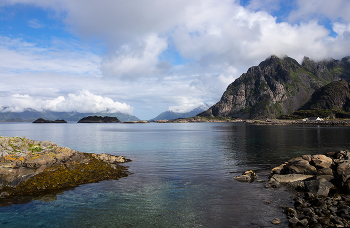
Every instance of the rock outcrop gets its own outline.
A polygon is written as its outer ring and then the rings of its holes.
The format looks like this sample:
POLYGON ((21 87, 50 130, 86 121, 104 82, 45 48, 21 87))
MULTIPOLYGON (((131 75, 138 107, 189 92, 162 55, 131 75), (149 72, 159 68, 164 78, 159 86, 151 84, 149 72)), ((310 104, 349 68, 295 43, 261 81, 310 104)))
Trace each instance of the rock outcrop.
POLYGON ((329 152, 325 155, 304 155, 300 157, 292 159, 276 168, 272 169, 270 178, 265 187, 277 187, 284 185, 297 190, 299 192, 294 199, 294 209, 289 207, 284 207, 283 209, 288 218, 290 227, 350 227, 350 221, 350 151, 329 152))
POLYGON ((249 170, 242 173, 242 175, 234 177, 235 180, 242 182, 250 182, 254 181, 257 177, 257 176, 253 170, 249 170))
POLYGON ((78 123, 120 123, 119 119, 116 117, 112 117, 104 116, 106 117, 98 116, 87 116, 89 117, 85 117, 79 120, 78 123))
POLYGON ((109 179, 117 179, 128 175, 127 168, 118 164, 129 161, 123 157, 104 154, 98 154, 84 153, 65 147, 60 147, 53 143, 48 141, 38 141, 17 137, 0 137, 0 197, 5 198, 20 195, 35 195, 59 190, 74 187, 81 184, 96 182, 109 179))
POLYGON ((252 67, 245 73, 228 86, 220 101, 206 111, 199 114, 197 116, 208 117, 223 117, 246 118, 250 119, 259 118, 275 118, 283 114, 290 114, 297 110, 306 103, 314 92, 316 90, 332 82, 341 78, 350 79, 350 63, 346 57, 341 61, 331 59, 320 62, 315 62, 305 57, 302 65, 293 59, 288 57, 281 59, 275 56, 274 55, 262 62, 257 66, 252 67))
POLYGON ((46 120, 42 118, 39 118, 32 123, 66 123, 68 122, 62 119, 63 120, 56 120, 52 121, 50 120, 46 120))
POLYGON ((304 106, 299 109, 301 110, 311 110, 318 109, 341 110, 350 111, 350 86, 348 82, 344 80, 339 80, 341 81, 336 81, 329 84, 315 91, 312 95, 310 99, 304 106))

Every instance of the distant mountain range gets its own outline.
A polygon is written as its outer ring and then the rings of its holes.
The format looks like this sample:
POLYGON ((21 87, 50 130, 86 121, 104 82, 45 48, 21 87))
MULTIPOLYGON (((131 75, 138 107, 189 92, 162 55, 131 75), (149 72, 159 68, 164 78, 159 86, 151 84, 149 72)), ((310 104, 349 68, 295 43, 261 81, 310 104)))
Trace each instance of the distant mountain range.
POLYGON ((33 109, 27 109, 22 112, 6 112, 6 109, 0 112, 0 121, 11 122, 32 122, 38 118, 42 118, 48 120, 52 120, 63 119, 69 122, 76 122, 85 117, 97 115, 98 116, 102 116, 117 117, 121 122, 130 121, 140 121, 137 117, 127 114, 118 112, 116 113, 90 113, 68 112, 62 112, 44 111, 40 112, 33 109))
POLYGON ((187 118, 195 116, 200 113, 206 110, 211 106, 207 104, 204 104, 196 108, 189 112, 182 113, 171 111, 166 111, 160 114, 156 117, 150 120, 150 121, 161 120, 169 120, 181 118, 187 118))
POLYGON ((256 66, 252 67, 232 83, 228 87, 222 96, 220 101, 208 109, 197 116, 206 117, 227 117, 251 119, 274 118, 294 114, 297 110, 297 114, 304 113, 308 110, 310 115, 314 115, 316 110, 327 110, 334 115, 350 111, 349 89, 350 73, 350 57, 346 57, 341 60, 328 59, 316 62, 305 56, 301 65, 295 60, 289 57, 279 58, 276 56, 272 56, 256 66))

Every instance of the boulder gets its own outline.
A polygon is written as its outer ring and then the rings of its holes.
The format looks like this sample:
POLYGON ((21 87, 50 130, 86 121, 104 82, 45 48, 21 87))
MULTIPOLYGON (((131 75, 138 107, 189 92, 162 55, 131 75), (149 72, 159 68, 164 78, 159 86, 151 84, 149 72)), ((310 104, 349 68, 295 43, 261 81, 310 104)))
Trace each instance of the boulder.
POLYGON ((280 174, 284 167, 287 163, 281 165, 277 167, 276 167, 271 170, 271 174, 280 174))
POLYGON ((347 160, 342 163, 338 165, 337 169, 337 173, 340 177, 344 183, 345 182, 347 181, 347 180, 350 176, 350 161, 347 161, 347 160))
POLYGON ((305 184, 306 190, 316 196, 328 196, 329 191, 334 185, 330 182, 323 178, 319 178, 314 180, 309 180, 305 181, 305 184))
POLYGON ((313 155, 311 159, 311 164, 312 164, 317 168, 322 169, 326 168, 330 168, 332 164, 332 159, 328 157, 325 155, 313 155))
POLYGON ((281 174, 297 174, 316 175, 317 173, 317 168, 312 165, 311 165, 309 161, 302 158, 303 157, 299 157, 297 158, 291 159, 284 167, 282 171, 281 169, 281 174))
POLYGON ((250 182, 257 178, 257 176, 253 170, 247 170, 249 171, 245 171, 241 176, 238 176, 234 177, 235 180, 243 182, 250 182))
POLYGON ((322 168, 324 169, 319 169, 317 172, 318 175, 332 175, 333 177, 333 170, 330 168, 322 168))

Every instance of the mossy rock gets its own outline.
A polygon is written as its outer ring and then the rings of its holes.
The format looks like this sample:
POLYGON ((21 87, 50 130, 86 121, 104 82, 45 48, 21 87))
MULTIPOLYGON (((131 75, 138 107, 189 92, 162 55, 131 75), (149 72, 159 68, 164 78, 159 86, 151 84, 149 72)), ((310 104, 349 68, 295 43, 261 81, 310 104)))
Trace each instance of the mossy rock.
POLYGON ((81 153, 89 159, 88 162, 83 163, 75 162, 53 166, 46 169, 42 172, 30 178, 26 181, 21 183, 16 187, 4 186, 0 191, 1 192, 8 192, 7 196, 28 195, 37 195, 59 190, 72 188, 82 184, 98 182, 104 180, 114 180, 128 176, 129 173, 126 167, 120 165, 108 163, 95 158, 91 154, 85 153, 81 153))

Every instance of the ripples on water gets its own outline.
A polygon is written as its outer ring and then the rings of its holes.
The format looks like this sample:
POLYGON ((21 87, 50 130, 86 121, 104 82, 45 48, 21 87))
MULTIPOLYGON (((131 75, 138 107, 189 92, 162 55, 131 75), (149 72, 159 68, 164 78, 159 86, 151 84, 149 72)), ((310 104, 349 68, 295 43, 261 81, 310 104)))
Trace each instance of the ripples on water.
POLYGON ((304 154, 326 153, 333 150, 349 148, 349 127, 257 126, 240 123, 199 123, 177 124, 55 124, 4 123, 0 125, 0 136, 25 136, 31 139, 52 141, 61 146, 66 146, 83 152, 106 153, 126 156, 134 161, 127 164, 133 174, 123 179, 84 185, 56 195, 50 195, 39 198, 23 203, 0 208, 0 227, 263 227, 286 227, 286 219, 279 206, 290 204, 290 193, 280 189, 264 189, 264 184, 259 182, 245 183, 234 181, 233 177, 248 169, 256 170, 260 178, 266 180, 269 169, 294 157, 304 154), (282 219, 282 224, 278 226, 270 224, 274 217, 282 219), (272 201, 267 205, 265 201, 272 201))

